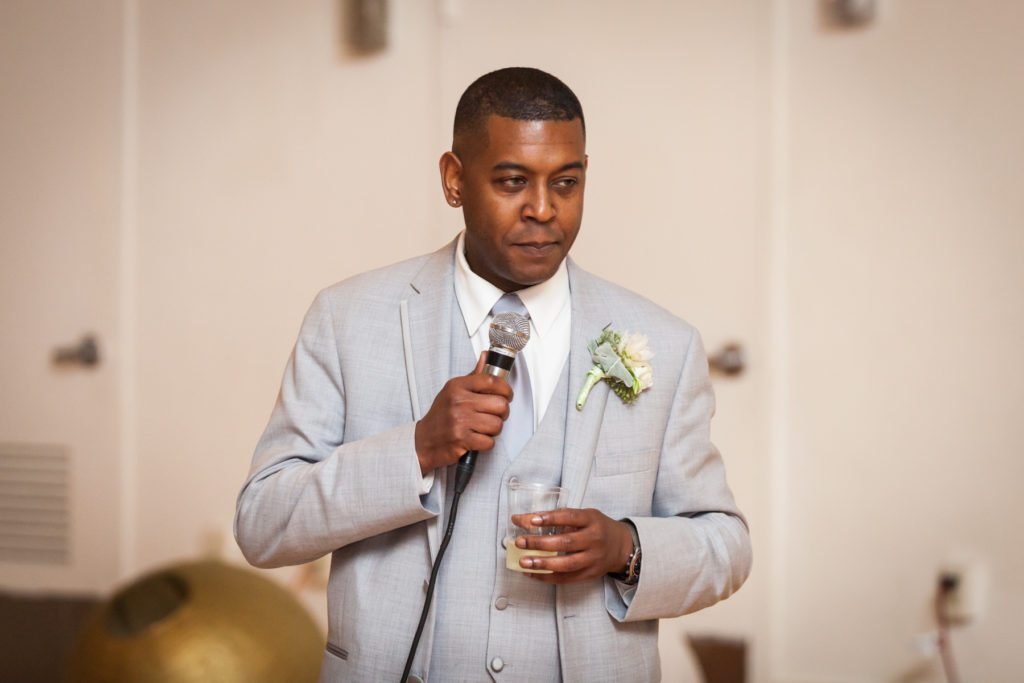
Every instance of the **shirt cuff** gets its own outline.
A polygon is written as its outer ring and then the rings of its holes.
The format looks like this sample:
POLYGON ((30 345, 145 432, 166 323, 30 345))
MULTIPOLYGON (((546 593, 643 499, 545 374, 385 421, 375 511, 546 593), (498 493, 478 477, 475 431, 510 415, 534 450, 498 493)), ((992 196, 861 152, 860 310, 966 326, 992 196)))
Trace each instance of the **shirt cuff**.
POLYGON ((618 580, 614 580, 615 586, 624 604, 628 607, 630 604, 636 591, 638 584, 628 585, 618 580))

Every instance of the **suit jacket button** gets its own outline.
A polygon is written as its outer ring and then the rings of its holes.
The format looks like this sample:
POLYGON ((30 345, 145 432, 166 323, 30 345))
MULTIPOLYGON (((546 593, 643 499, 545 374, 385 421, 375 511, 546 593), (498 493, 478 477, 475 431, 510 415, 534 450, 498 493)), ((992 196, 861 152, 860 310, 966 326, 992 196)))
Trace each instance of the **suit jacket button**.
POLYGON ((504 667, 504 663, 501 657, 494 657, 491 662, 491 667, 493 671, 497 673, 502 671, 504 667))
POLYGON ((508 598, 504 596, 500 596, 495 602, 495 607, 499 610, 503 610, 507 608, 509 604, 508 598))
POLYGON ((423 679, 416 675, 411 675, 406 679, 406 683, 424 683, 423 679))

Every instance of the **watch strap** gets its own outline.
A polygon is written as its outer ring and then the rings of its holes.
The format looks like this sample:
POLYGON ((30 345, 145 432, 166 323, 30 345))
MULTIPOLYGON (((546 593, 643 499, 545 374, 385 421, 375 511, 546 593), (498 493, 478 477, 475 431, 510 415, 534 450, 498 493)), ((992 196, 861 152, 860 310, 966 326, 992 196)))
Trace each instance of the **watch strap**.
POLYGON ((621 521, 628 525, 633 541, 633 549, 626 562, 625 572, 620 572, 610 573, 609 576, 627 585, 636 585, 639 580, 642 557, 642 552, 638 533, 634 524, 628 519, 622 519, 621 521))

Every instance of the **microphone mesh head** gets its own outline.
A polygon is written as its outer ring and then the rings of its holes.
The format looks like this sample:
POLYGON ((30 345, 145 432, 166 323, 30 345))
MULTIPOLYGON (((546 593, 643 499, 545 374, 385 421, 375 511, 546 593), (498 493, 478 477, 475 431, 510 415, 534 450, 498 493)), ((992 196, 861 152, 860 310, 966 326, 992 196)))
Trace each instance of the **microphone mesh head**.
POLYGON ((515 354, 522 350, 530 339, 530 328, 528 318, 518 313, 512 312, 503 312, 495 315, 490 325, 489 336, 491 347, 499 347, 507 350, 515 354))

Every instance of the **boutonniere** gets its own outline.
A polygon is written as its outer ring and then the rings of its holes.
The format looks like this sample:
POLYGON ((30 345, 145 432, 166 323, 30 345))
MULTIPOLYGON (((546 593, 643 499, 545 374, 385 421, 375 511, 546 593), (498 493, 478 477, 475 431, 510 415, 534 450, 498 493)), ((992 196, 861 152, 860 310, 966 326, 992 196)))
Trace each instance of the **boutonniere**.
POLYGON ((587 344, 595 365, 587 373, 586 380, 576 400, 576 410, 582 410, 592 388, 598 381, 605 380, 610 386, 612 391, 625 403, 631 403, 643 391, 652 386, 653 382, 652 368, 650 363, 653 353, 649 350, 647 336, 637 333, 621 333, 609 328, 610 324, 604 328, 599 336, 587 344))

